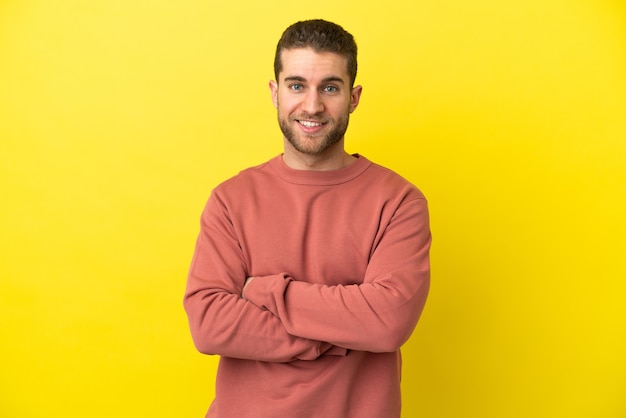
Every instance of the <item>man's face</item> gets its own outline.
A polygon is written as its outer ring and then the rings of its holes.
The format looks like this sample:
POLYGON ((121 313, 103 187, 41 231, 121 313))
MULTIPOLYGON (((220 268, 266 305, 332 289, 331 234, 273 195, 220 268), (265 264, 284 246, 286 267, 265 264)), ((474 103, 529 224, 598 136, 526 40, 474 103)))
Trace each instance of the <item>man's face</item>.
POLYGON ((351 87, 346 58, 336 53, 324 52, 318 53, 308 48, 284 49, 281 54, 282 70, 276 82, 270 82, 273 102, 278 111, 279 125, 286 139, 296 151, 309 155, 319 155, 330 150, 336 144, 342 140, 348 125, 349 114, 357 108, 361 92, 361 86, 351 87))

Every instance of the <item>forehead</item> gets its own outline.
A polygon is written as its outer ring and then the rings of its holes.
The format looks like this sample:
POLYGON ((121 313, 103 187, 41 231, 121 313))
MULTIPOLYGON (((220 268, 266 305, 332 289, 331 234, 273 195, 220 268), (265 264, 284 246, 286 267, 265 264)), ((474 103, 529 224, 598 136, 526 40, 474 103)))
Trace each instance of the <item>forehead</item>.
POLYGON ((310 48, 296 48, 292 49, 286 49, 281 52, 281 59, 282 69, 279 78, 282 79, 289 77, 301 77, 307 80, 325 79, 331 77, 338 77, 342 79, 347 83, 349 79, 347 64, 347 60, 345 56, 331 52, 317 52, 310 48))

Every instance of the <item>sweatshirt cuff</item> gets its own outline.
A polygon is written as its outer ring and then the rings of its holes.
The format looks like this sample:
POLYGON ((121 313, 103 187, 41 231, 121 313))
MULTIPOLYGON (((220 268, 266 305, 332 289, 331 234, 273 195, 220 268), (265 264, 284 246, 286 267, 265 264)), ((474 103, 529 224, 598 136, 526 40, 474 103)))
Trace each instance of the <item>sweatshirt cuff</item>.
POLYGON ((243 296, 244 298, 258 307, 267 310, 279 318, 278 306, 276 302, 277 298, 282 300, 285 291, 289 282, 293 280, 284 272, 279 274, 264 276, 255 276, 246 287, 243 296))

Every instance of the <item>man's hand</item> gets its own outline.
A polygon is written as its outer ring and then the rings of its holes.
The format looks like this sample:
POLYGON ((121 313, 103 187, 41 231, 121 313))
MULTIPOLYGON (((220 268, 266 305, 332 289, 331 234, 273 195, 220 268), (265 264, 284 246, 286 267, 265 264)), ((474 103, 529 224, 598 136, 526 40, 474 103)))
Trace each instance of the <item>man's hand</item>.
POLYGON ((253 277, 248 277, 245 282, 241 292, 241 298, 245 299, 244 292, 249 283, 255 278, 253 277))

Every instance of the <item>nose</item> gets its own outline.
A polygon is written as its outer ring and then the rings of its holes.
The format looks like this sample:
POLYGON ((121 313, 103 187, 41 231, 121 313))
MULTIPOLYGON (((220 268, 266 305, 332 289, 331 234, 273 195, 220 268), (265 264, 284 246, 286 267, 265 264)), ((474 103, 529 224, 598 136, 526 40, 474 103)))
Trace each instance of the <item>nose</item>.
POLYGON ((306 95, 303 102, 303 110, 309 114, 313 115, 320 113, 324 111, 324 104, 319 92, 315 90, 310 90, 306 95))

